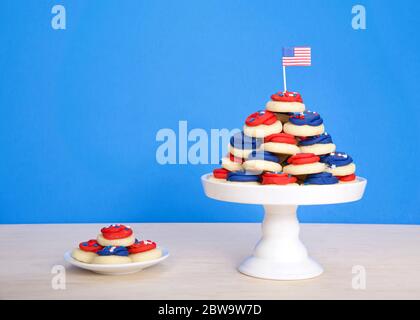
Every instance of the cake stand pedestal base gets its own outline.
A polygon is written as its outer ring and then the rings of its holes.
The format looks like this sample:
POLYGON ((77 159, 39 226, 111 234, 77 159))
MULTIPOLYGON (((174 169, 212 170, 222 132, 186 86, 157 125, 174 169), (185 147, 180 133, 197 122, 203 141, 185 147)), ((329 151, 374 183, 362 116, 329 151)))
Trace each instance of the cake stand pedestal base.
POLYGON ((262 225, 262 237, 255 247, 253 255, 245 259, 237 270, 247 275, 259 278, 278 280, 295 280, 312 278, 320 275, 323 271, 322 267, 308 256, 308 253, 304 245, 299 238, 299 222, 297 218, 297 206, 293 205, 264 205, 265 215, 262 225))
POLYGON ((205 193, 209 197, 216 200, 236 203, 264 205, 265 215, 262 225, 262 238, 257 244, 252 255, 243 261, 238 270, 247 275, 259 278, 278 280, 296 280, 313 278, 323 273, 322 267, 309 257, 305 247, 299 238, 299 222, 297 216, 298 205, 316 205, 346 203, 361 200, 368 180, 358 176, 353 182, 327 185, 254 185, 215 179, 212 174, 206 174, 201 177, 205 193))

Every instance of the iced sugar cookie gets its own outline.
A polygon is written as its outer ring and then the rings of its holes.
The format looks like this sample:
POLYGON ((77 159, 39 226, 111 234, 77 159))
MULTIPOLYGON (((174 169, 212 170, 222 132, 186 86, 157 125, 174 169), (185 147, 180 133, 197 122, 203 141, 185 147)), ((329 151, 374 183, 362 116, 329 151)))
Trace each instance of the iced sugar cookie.
POLYGON ((290 165, 286 165, 283 169, 284 172, 289 174, 296 175, 302 175, 318 173, 323 172, 326 168, 325 164, 319 162, 320 158, 314 154, 308 153, 299 153, 287 159, 287 163, 290 165))
POLYGON ((279 163, 280 160, 278 156, 271 152, 265 151, 253 151, 248 157, 248 158, 243 164, 243 168, 248 171, 270 171, 277 172, 282 170, 282 166, 279 163))
POLYGON ((275 94, 271 95, 271 101, 267 102, 266 109, 273 112, 279 112, 283 113, 290 112, 302 112, 306 109, 301 96, 299 93, 286 91, 287 92, 279 92, 275 94))
POLYGON ((268 184, 283 185, 299 185, 295 182, 297 182, 297 178, 285 173, 279 172, 265 172, 261 177, 261 183, 264 185, 268 184))
POLYGON ((306 111, 298 114, 294 114, 289 117, 289 122, 285 123, 284 128, 284 132, 295 136, 304 137, 319 135, 324 132, 324 128, 323 121, 319 114, 315 112, 310 111, 306 111))
POLYGON ((259 174, 255 172, 243 171, 239 171, 235 172, 230 172, 228 175, 227 179, 229 182, 236 183, 251 185, 259 185, 260 178, 259 174))
POLYGON ((101 228, 101 234, 98 235, 97 238, 98 243, 103 246, 129 246, 135 242, 135 238, 132 231, 131 227, 120 224, 114 224, 107 227, 101 228))
POLYGON ((351 175, 341 176, 337 176, 337 177, 339 181, 339 183, 344 183, 355 182, 356 180, 356 175, 354 174, 349 174, 351 175))
POLYGON ((230 171, 227 170, 223 168, 219 168, 214 170, 213 171, 213 177, 215 180, 222 181, 226 181, 227 177, 227 176, 230 171))
POLYGON ((98 244, 96 240, 88 240, 90 241, 83 242, 79 244, 79 248, 74 249, 72 253, 72 257, 77 260, 86 263, 91 263, 93 259, 98 255, 95 253, 103 249, 103 247, 102 246, 98 244))
POLYGON ((261 145, 263 141, 261 138, 256 138, 247 136, 243 132, 239 132, 231 137, 229 147, 229 152, 236 157, 241 158, 247 158, 249 154, 253 151, 258 150, 261 145))
POLYGON ((266 151, 281 154, 293 155, 300 152, 300 148, 296 145, 297 141, 294 136, 286 133, 279 133, 273 134, 268 136, 264 138, 264 143, 261 148, 266 151))
POLYGON ((309 137, 302 137, 299 142, 300 152, 305 153, 312 153, 316 155, 323 155, 331 153, 335 151, 336 146, 333 142, 331 137, 328 133, 324 132, 323 134, 315 136, 309 137))
POLYGON ((97 253, 84 251, 78 248, 76 248, 72 251, 71 255, 74 259, 84 263, 92 263, 92 260, 98 255, 96 254, 97 253))
POLYGON ((229 154, 228 156, 221 159, 220 163, 223 168, 229 171, 233 171, 232 172, 241 170, 243 169, 242 167, 243 159, 241 158, 235 157, 233 154, 229 154))
POLYGON ((331 173, 335 176, 346 176, 355 173, 356 167, 353 160, 350 156, 343 152, 334 152, 330 154, 322 157, 321 158, 321 162, 326 164, 327 166, 325 171, 331 173))
POLYGON ((320 172, 322 173, 312 174, 308 175, 305 180, 304 184, 309 185, 319 185, 334 184, 338 183, 338 179, 330 173, 324 172, 320 172))
POLYGON ((133 263, 134 262, 140 262, 152 260, 160 258, 162 255, 162 253, 161 249, 157 248, 157 247, 156 243, 150 240, 146 240, 142 241, 138 241, 128 248, 128 250, 130 254, 129 256, 133 263))
POLYGON ((278 133, 282 132, 282 125, 280 121, 278 121, 276 116, 273 112, 262 110, 264 111, 259 111, 254 113, 247 117, 244 127, 244 134, 251 137, 259 138, 263 138, 271 134, 278 133))
POLYGON ((92 260, 92 264, 121 264, 130 263, 132 262, 130 258, 128 256, 129 254, 128 249, 122 246, 106 246, 101 250, 97 252, 97 256, 92 260))

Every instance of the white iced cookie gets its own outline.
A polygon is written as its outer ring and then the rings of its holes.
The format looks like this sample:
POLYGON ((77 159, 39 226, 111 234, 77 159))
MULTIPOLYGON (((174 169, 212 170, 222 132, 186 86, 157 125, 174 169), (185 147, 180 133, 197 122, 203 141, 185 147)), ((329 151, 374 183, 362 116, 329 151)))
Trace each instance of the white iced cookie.
POLYGON ((295 136, 302 137, 307 137, 319 135, 324 133, 325 129, 323 123, 323 121, 318 113, 310 111, 306 111, 301 113, 290 116, 289 122, 285 123, 284 128, 284 132, 295 136))
POLYGON ((297 142, 294 136, 284 133, 279 133, 268 136, 264 138, 264 143, 261 147, 262 150, 267 151, 278 154, 293 155, 300 152, 300 148, 296 145, 297 142))
POLYGON ((121 264, 130 263, 132 262, 130 258, 128 256, 129 254, 128 249, 122 246, 106 246, 101 250, 97 252, 97 256, 93 259, 91 263, 94 264, 121 264))
POLYGON ((72 252, 71 256, 76 260, 77 260, 84 263, 92 263, 92 261, 96 256, 97 258, 97 254, 93 252, 90 252, 84 251, 78 248, 75 248, 72 252))
POLYGON ((162 256, 162 252, 160 248, 157 248, 143 252, 132 254, 129 256, 133 263, 134 262, 141 262, 158 259, 159 258, 162 256))
POLYGON ((260 111, 254 113, 247 117, 243 130, 245 135, 250 137, 259 138, 263 138, 269 135, 276 133, 280 133, 282 130, 282 122, 278 121, 276 115, 269 111, 264 110, 260 111))
POLYGON ((124 247, 132 245, 135 241, 135 237, 133 234, 125 238, 119 239, 114 239, 112 240, 104 238, 103 234, 99 234, 97 237, 97 239, 98 243, 102 246, 124 246, 124 247))
POLYGON ((236 158, 232 155, 227 156, 229 157, 225 157, 221 159, 221 166, 225 169, 232 172, 242 170, 242 163, 239 162, 239 160, 235 159, 236 158))
POLYGON ((297 112, 302 112, 306 109, 300 94, 296 92, 291 92, 285 91, 287 92, 279 92, 271 96, 271 100, 266 103, 266 109, 273 112, 285 113, 290 112, 296 113, 297 112))
POLYGON ((318 173, 325 171, 326 165, 318 161, 321 159, 313 154, 299 153, 287 159, 287 162, 290 164, 283 167, 283 172, 293 175, 304 175, 318 173))
POLYGON ((247 171, 253 171, 257 172, 266 171, 279 172, 283 169, 279 162, 280 160, 278 156, 270 152, 266 151, 255 151, 250 154, 248 158, 243 164, 244 169, 247 171))

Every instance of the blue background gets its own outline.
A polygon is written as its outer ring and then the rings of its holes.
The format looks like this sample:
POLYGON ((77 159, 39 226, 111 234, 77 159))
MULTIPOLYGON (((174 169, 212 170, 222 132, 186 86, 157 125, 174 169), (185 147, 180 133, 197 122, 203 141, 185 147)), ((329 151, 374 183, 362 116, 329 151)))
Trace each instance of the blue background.
POLYGON ((263 209, 257 206, 224 203, 205 198, 199 177, 213 169, 214 165, 159 165, 154 157, 157 148, 156 133, 161 128, 177 129, 179 120, 187 120, 189 128, 239 128, 246 116, 264 105, 270 94, 282 88, 281 63, 281 47, 305 44, 312 46, 313 67, 308 68, 288 68, 289 89, 301 91, 308 107, 321 113, 327 127, 339 149, 352 155, 358 166, 358 174, 370 179, 364 199, 358 203, 300 208, 302 221, 358 223, 420 223, 418 175, 419 67, 419 1, 403 1, 398 5, 390 1, 362 1, 367 11, 367 30, 355 31, 351 26, 353 1, 246 1, 232 0, 184 1, 2 1, 0 5, 0 147, 0 223, 167 221, 259 221, 263 209), (67 10, 67 30, 53 30, 51 9, 54 4, 64 4, 67 10))

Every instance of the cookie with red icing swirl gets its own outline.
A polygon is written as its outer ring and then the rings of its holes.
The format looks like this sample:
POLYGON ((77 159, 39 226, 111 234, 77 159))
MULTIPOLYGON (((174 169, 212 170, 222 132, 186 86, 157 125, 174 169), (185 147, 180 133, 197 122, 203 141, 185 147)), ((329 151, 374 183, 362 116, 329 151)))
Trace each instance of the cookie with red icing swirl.
POLYGON ((248 116, 245 123, 243 130, 244 134, 250 137, 259 138, 263 138, 269 135, 276 133, 280 133, 282 129, 282 124, 277 118, 275 114, 271 112, 266 110, 261 110, 263 111, 258 111, 248 116))
POLYGON ((132 231, 131 227, 120 224, 114 224, 107 227, 101 228, 101 234, 98 235, 97 238, 98 243, 103 246, 125 246, 123 247, 129 246, 135 242, 135 238, 132 231))
POLYGON ((131 227, 120 224, 114 224, 107 227, 102 228, 101 231, 102 234, 105 239, 112 240, 127 238, 133 234, 131 227))
POLYGON ((338 179, 340 183, 345 183, 352 182, 356 181, 356 176, 353 172, 353 174, 342 176, 337 176, 338 179))
POLYGON ((284 133, 277 133, 268 136, 264 138, 264 144, 262 145, 262 149, 271 152, 279 154, 292 155, 299 153, 300 149, 297 145, 297 141, 295 137, 291 135, 284 133))
POLYGON ((150 240, 144 240, 140 241, 136 240, 136 242, 132 245, 128 247, 128 250, 130 254, 133 254, 148 251, 156 248, 157 246, 156 242, 154 242, 150 240))
POLYGON ((315 155, 316 154, 308 153, 299 153, 287 159, 287 162, 290 164, 299 165, 315 163, 319 161, 320 161, 320 157, 315 155))
POLYGON ((306 109, 301 96, 298 92, 293 92, 287 91, 285 92, 279 92, 271 95, 271 100, 266 103, 266 109, 273 112, 285 113, 292 112, 302 112, 306 109))
POLYGON ((100 245, 97 241, 98 240, 87 240, 89 241, 82 242, 79 244, 79 248, 83 251, 89 252, 93 252, 95 253, 103 249, 103 246, 100 245))
POLYGON ((230 171, 223 168, 218 168, 214 170, 213 169, 213 174, 214 178, 222 180, 226 180, 227 176, 230 171))
POLYGON ((97 256, 97 252, 98 252, 103 249, 103 245, 102 247, 96 240, 87 240, 89 241, 82 242, 80 243, 78 248, 74 249, 71 254, 73 258, 81 262, 86 263, 92 263, 93 259, 97 256))
POLYGON ((286 102, 298 102, 303 103, 303 100, 300 94, 297 92, 283 91, 285 92, 279 92, 272 95, 271 96, 271 100, 275 101, 286 102))
POLYGON ((302 175, 318 173, 322 172, 326 169, 326 165, 320 162, 319 163, 320 158, 314 154, 310 153, 299 153, 287 159, 288 165, 283 168, 283 172, 293 175, 302 175))
POLYGON ((242 170, 242 166, 243 160, 244 159, 236 157, 232 154, 230 153, 225 157, 223 157, 220 161, 221 167, 231 172, 242 170))
POLYGON ((160 258, 162 256, 162 252, 160 248, 157 247, 156 243, 150 240, 145 240, 141 241, 137 241, 132 245, 128 248, 130 255, 130 259, 134 262, 141 262, 153 260, 160 258))
POLYGON ((290 184, 297 185, 297 178, 285 173, 269 172, 265 172, 261 177, 261 183, 264 185, 268 184, 283 185, 288 185, 290 184))

